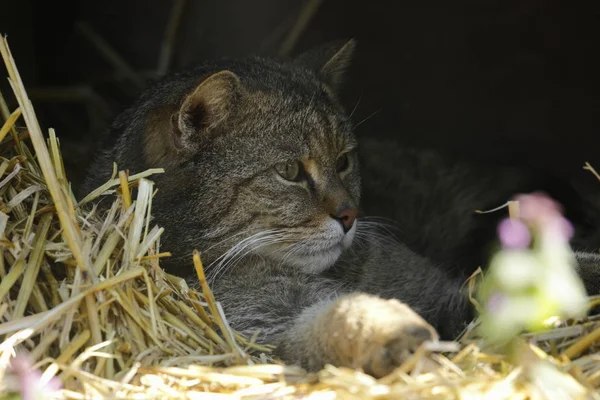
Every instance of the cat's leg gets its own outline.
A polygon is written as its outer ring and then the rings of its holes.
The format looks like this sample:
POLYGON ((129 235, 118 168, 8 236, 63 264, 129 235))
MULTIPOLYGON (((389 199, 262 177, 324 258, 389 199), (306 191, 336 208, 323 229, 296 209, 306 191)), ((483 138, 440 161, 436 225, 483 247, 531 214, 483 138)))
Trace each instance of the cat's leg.
MULTIPOLYGON (((384 298, 395 298, 407 304, 434 327, 443 339, 455 339, 475 316, 476 312, 474 306, 470 302, 467 288, 465 284, 467 278, 453 276, 444 268, 440 268, 428 259, 415 255, 407 256, 407 250, 400 247, 391 252, 396 256, 388 257, 384 256, 370 258, 369 274, 365 274, 365 280, 368 284, 361 287, 369 287, 371 293, 375 293, 384 298), (390 266, 395 262, 395 267, 390 266)), ((575 252, 575 257, 577 261, 577 271, 584 284, 589 295, 600 295, 600 254, 595 253, 575 252)), ((594 313, 600 311, 596 309, 594 313)))
POLYGON ((469 299, 466 284, 469 276, 417 254, 402 244, 386 236, 384 231, 365 231, 364 235, 369 235, 369 241, 355 246, 353 253, 344 256, 360 261, 361 265, 358 289, 385 298, 397 299, 409 306, 435 328, 442 338, 449 340, 455 339, 474 317, 474 311, 469 299))
POLYGON ((399 365, 424 341, 438 338, 433 328, 407 306, 396 300, 385 300, 378 297, 361 293, 339 293, 339 283, 319 276, 299 274, 258 276, 252 273, 246 277, 238 276, 222 280, 215 285, 215 294, 220 301, 233 328, 249 336, 260 330, 260 341, 277 345, 276 353, 285 363, 298 365, 313 371, 320 369, 326 364, 361 369, 377 377, 386 375, 399 365))
MULTIPOLYGON (((467 277, 452 276, 447 269, 439 267, 428 259, 412 254, 408 254, 408 250, 398 247, 388 255, 372 256, 366 269, 365 282, 361 287, 370 288, 370 292, 385 298, 395 298, 407 304, 433 326, 443 339, 455 339, 475 316, 476 312, 474 307, 470 302, 466 283, 467 277)), ((577 263, 576 270, 582 280, 589 295, 600 295, 600 254, 585 252, 574 252, 577 263)), ((472 294, 477 296, 477 290, 472 294)), ((596 309, 595 314, 600 310, 596 309)))

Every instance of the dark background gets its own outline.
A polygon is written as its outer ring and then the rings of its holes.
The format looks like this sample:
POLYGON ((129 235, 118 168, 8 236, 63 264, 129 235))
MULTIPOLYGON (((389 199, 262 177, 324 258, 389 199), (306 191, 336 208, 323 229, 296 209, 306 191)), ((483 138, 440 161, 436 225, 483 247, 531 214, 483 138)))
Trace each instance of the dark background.
MULTIPOLYGON (((400 1, 306 0, 229 0, 225 1, 177 0, 62 1, 2 0, 0 31, 8 34, 11 48, 44 127, 54 127, 58 132, 72 180, 79 181, 105 127, 117 113, 129 104, 139 90, 164 71, 169 71, 221 55, 278 54, 282 52, 292 55, 329 40, 356 37, 359 46, 356 60, 350 72, 343 100, 349 110, 353 109, 359 137, 378 137, 396 140, 403 145, 440 149, 486 163, 534 165, 566 176, 589 174, 580 169, 586 160, 600 167, 598 128, 600 104, 598 46, 599 2, 582 2, 519 0, 429 0, 417 2, 400 1), (314 12, 296 41, 284 46, 300 16, 311 8, 314 12)), ((1 90, 8 93, 4 79, 1 90)))

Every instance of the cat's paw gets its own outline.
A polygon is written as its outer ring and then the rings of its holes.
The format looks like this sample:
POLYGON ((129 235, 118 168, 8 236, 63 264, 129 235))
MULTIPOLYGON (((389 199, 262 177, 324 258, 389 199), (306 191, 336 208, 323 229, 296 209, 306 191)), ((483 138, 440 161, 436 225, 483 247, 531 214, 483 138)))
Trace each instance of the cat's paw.
POLYGON ((336 365, 362 369, 366 372, 376 377, 381 377, 387 375, 400 365, 425 341, 438 339, 438 335, 433 327, 406 305, 396 300, 386 300, 373 296, 361 294, 356 294, 340 298, 323 316, 321 337, 328 343, 323 343, 328 353, 329 362, 336 365))

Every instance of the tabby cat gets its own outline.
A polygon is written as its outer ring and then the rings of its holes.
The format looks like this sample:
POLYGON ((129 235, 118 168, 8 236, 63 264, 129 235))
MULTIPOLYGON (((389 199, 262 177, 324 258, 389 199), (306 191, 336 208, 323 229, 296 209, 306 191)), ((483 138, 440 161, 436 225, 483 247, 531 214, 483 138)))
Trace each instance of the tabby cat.
POLYGON ((276 352, 285 362, 316 370, 327 364, 360 368, 375 376, 383 376, 401 363, 424 341, 456 335, 471 316, 470 304, 460 289, 468 273, 457 273, 420 256, 395 239, 385 224, 358 215, 361 190, 356 138, 349 118, 336 97, 355 46, 352 41, 332 50, 326 47, 287 62, 263 58, 222 59, 170 76, 144 92, 135 104, 113 122, 108 149, 92 165, 82 194, 108 180, 114 163, 133 174, 152 167, 164 167, 165 173, 154 177, 158 190, 153 207, 155 221, 165 229, 162 245, 174 255, 162 265, 170 272, 193 279, 191 250, 200 249, 216 297, 222 304, 233 328, 249 336, 260 330, 259 341, 276 345, 276 352))

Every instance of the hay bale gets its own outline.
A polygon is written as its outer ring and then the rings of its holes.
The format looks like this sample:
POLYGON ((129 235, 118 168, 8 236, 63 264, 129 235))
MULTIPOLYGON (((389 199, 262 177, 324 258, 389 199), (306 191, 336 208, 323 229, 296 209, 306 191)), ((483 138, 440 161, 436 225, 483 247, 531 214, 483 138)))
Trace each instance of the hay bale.
POLYGON ((5 120, 0 131, 0 335, 0 399, 20 391, 25 398, 24 387, 45 390, 43 397, 70 398, 295 398, 299 397, 355 399, 412 398, 418 399, 471 398, 496 395, 500 398, 537 398, 558 387, 585 397, 600 386, 599 356, 590 350, 599 337, 600 323, 594 319, 528 337, 517 363, 499 354, 481 349, 471 328, 459 342, 423 346, 395 372, 379 381, 357 371, 329 366, 317 374, 308 374, 300 369, 274 363, 268 346, 261 346, 233 331, 206 282, 199 253, 193 255, 201 290, 190 289, 184 280, 165 273, 160 267, 160 258, 170 255, 160 249, 161 228, 152 225, 150 219, 154 189, 151 177, 162 170, 150 170, 132 177, 116 169, 111 180, 79 202, 73 196, 63 166, 58 139, 51 129, 46 141, 4 38, 0 48, 19 107, 11 113, 0 94, 0 110, 5 120), (89 202, 107 194, 115 195, 107 212, 101 212, 89 202), (49 384, 56 376, 63 386, 51 395, 49 384), (22 117, 27 128, 17 128, 22 117), (138 194, 131 198, 134 186, 138 194))

